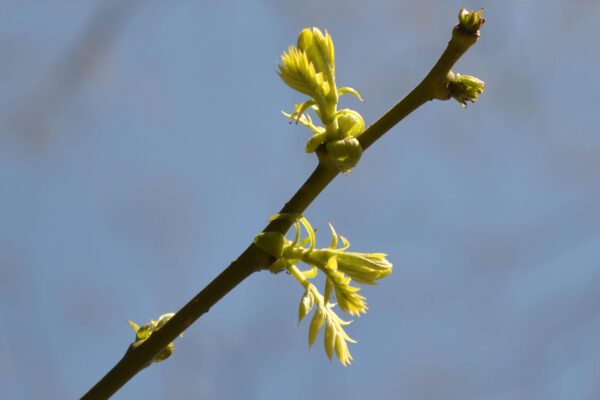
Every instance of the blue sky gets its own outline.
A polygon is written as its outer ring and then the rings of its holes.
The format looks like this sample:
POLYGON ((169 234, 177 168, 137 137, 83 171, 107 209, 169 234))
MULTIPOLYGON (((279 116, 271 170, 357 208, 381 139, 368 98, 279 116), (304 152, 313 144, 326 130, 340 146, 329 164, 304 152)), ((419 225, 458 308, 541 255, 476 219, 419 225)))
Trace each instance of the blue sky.
POLYGON ((339 176, 305 213, 322 233, 330 220, 358 251, 385 251, 396 270, 377 286, 364 289, 371 310, 348 328, 359 343, 350 347, 356 363, 348 369, 327 360, 320 341, 308 351, 306 322, 297 327, 296 312, 302 289, 285 274, 256 273, 217 305, 179 340, 173 357, 142 372, 114 398, 299 399, 309 398, 382 399, 597 399, 600 395, 600 350, 597 339, 600 326, 600 143, 597 104, 600 58, 594 42, 600 23, 600 8, 596 1, 547 1, 543 5, 523 2, 355 1, 84 1, 5 1, 0 19, 0 307, 0 398, 19 399, 79 397, 116 363, 134 337, 127 319, 141 323, 178 309, 241 252, 312 171, 317 160, 303 151, 309 132, 287 123, 280 113, 303 98, 280 82, 275 70, 280 55, 305 25, 330 30, 336 45, 338 83, 359 89, 366 103, 343 99, 343 105, 359 110, 369 124, 398 101, 425 75, 446 45, 460 6, 487 9, 481 41, 456 65, 455 72, 477 75, 487 83, 481 100, 464 111, 453 101, 426 104, 374 144, 349 176, 339 176))

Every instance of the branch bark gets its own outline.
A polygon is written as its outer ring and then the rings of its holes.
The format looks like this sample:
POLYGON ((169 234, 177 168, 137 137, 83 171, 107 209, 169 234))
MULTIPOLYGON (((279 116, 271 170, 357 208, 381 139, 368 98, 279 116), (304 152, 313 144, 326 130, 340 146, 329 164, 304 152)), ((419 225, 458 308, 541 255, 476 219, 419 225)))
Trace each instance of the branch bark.
MULTIPOLYGON (((166 346, 172 342, 202 315, 235 287, 253 273, 266 268, 274 261, 270 255, 251 244, 238 258, 231 262, 229 266, 181 309, 160 329, 154 333, 145 341, 135 348, 131 346, 121 360, 93 387, 81 399, 105 399, 111 396, 140 371, 149 365, 154 357, 166 346)), ((403 99, 361 134, 358 138, 364 151, 405 117, 430 100, 439 98, 439 93, 447 90, 447 76, 453 66, 468 49, 477 41, 479 34, 468 34, 457 25, 453 30, 451 39, 442 55, 424 79, 403 99)), ((279 213, 295 213, 302 214, 305 210, 338 174, 337 169, 322 150, 318 150, 319 162, 316 168, 306 181, 282 209, 279 213)), ((293 223, 288 219, 279 218, 269 223, 262 232, 274 231, 285 234, 293 223)))

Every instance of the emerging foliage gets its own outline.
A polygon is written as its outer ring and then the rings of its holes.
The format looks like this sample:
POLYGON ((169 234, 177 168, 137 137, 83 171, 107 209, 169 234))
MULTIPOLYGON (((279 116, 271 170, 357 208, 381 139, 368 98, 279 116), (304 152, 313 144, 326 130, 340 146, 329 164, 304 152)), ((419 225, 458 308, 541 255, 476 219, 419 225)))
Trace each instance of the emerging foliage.
MULTIPOLYGON (((175 314, 173 313, 168 313, 160 316, 158 320, 152 320, 147 324, 141 326, 141 327, 131 320, 127 321, 134 330, 136 334, 133 346, 138 346, 146 340, 156 331, 166 324, 175 314)), ((152 362, 159 362, 164 360, 171 356, 175 347, 174 343, 170 343, 153 358, 152 362)))
POLYGON ((359 253, 346 251, 351 245, 346 238, 338 235, 331 224, 329 225, 332 237, 329 247, 315 250, 316 240, 315 231, 307 220, 300 215, 280 214, 271 218, 289 218, 293 220, 296 234, 293 241, 276 232, 268 232, 257 235, 253 243, 270 254, 277 260, 270 267, 271 272, 275 273, 286 270, 297 279, 304 288, 304 293, 301 298, 298 313, 299 322, 303 319, 316 307, 309 329, 309 346, 313 344, 320 329, 325 325, 324 344, 327 355, 331 360, 334 352, 344 366, 351 364, 352 359, 347 343, 356 343, 348 335, 343 328, 352 321, 344 321, 334 311, 335 304, 328 302, 334 293, 341 310, 353 316, 359 316, 368 310, 366 298, 358 293, 361 289, 352 285, 352 280, 358 283, 372 285, 392 272, 392 265, 386 258, 385 253, 359 253), (325 288, 322 295, 310 280, 317 276, 319 270, 325 274, 325 288), (296 266, 301 261, 312 268, 303 271, 296 266), (305 229, 307 236, 302 240, 301 227, 305 229), (341 240, 342 247, 338 247, 341 240))
POLYGON ((300 32, 297 42, 297 46, 291 45, 281 58, 281 63, 279 67, 279 74, 282 80, 293 89, 310 97, 310 99, 295 105, 292 113, 283 113, 289 120, 307 126, 313 133, 306 146, 306 152, 310 153, 315 151, 322 145, 338 170, 344 173, 349 173, 358 162, 363 151, 357 138, 364 130, 365 124, 361 115, 356 111, 349 109, 336 110, 340 95, 351 94, 363 101, 359 93, 351 87, 337 88, 335 80, 335 54, 333 40, 328 32, 323 33, 317 28, 305 28, 300 32), (311 108, 322 122, 324 126, 315 125, 307 112, 311 108))

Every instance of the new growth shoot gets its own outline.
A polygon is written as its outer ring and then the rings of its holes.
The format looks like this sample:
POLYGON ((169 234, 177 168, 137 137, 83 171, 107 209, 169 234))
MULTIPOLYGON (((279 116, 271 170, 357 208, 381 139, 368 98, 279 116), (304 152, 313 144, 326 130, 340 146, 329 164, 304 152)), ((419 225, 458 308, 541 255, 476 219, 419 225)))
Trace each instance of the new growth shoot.
POLYGON ((259 247, 270 253, 276 259, 270 267, 271 272, 276 273, 286 270, 303 286, 304 292, 300 301, 298 315, 299 323, 315 308, 309 330, 309 347, 313 344, 320 329, 325 325, 324 344, 327 355, 331 360, 334 352, 344 366, 351 364, 352 357, 348 349, 348 343, 357 343, 344 331, 344 327, 352 322, 341 319, 334 310, 336 304, 330 301, 335 296, 340 309, 347 314, 358 317, 368 311, 366 298, 359 293, 360 288, 352 285, 352 281, 365 285, 372 285, 392 272, 392 265, 386 258, 385 253, 361 253, 347 251, 350 245, 349 241, 343 236, 338 235, 331 224, 329 224, 332 238, 328 248, 315 249, 316 239, 315 231, 307 220, 300 215, 282 214, 271 218, 288 218, 294 221, 295 235, 293 242, 277 232, 267 232, 257 235, 254 242, 259 247), (317 277, 319 270, 325 275, 325 286, 322 294, 311 280, 317 277), (296 266, 301 262, 309 266, 308 270, 301 270, 296 266), (302 239, 301 227, 306 231, 306 237, 302 239))

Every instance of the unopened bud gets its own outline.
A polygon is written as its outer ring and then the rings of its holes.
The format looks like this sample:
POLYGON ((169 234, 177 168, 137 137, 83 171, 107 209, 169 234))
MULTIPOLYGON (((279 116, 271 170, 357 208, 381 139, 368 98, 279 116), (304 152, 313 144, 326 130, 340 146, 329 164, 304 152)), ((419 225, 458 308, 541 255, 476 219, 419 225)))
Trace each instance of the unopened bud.
POLYGON ((470 35, 478 35, 478 32, 481 26, 484 24, 485 20, 483 16, 484 11, 482 7, 479 11, 469 11, 463 8, 459 12, 458 19, 459 17, 459 27, 466 33, 470 35))
POLYGON ((329 142, 326 143, 326 150, 330 158, 339 171, 347 175, 358 162, 362 154, 362 148, 359 141, 354 137, 346 137, 346 138, 329 142))
POLYGON ((459 102, 464 109, 467 105, 467 101, 474 102, 478 99, 479 95, 484 92, 485 83, 481 80, 473 76, 456 74, 448 83, 448 88, 451 96, 459 102))

